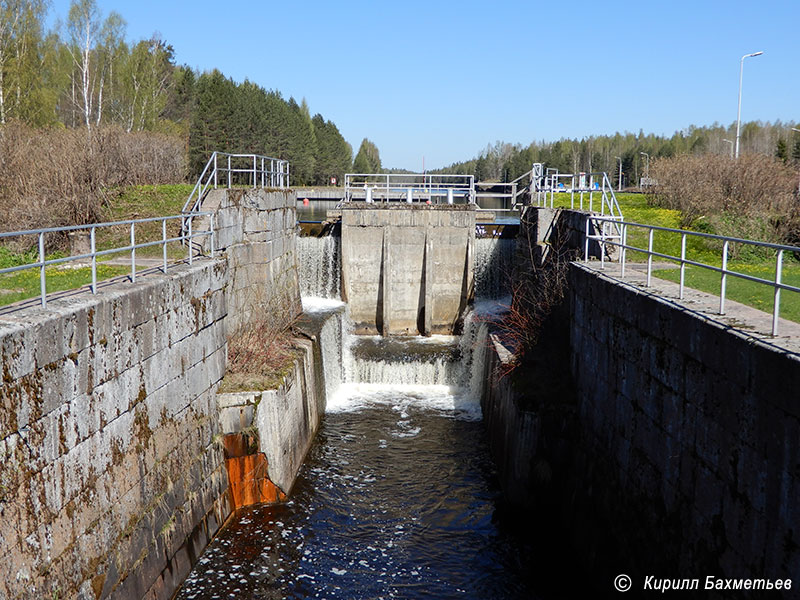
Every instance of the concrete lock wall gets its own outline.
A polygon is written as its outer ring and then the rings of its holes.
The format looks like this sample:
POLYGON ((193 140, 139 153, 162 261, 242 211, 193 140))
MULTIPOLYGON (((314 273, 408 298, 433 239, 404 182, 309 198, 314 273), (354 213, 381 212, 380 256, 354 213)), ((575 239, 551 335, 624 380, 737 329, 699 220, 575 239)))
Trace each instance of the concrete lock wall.
POLYGON ((460 205, 434 206, 414 204, 376 205, 353 201, 342 209, 342 264, 343 294, 357 333, 380 333, 384 335, 453 334, 473 293, 473 260, 475 233, 475 206, 460 205))
MULTIPOLYGON (((525 392, 496 377, 490 382, 482 403, 491 446, 506 494, 514 504, 528 508, 548 504, 569 524, 577 557, 599 575, 598 582, 610 582, 622 571, 632 576, 792 578, 800 571, 800 526, 798 453, 800 449, 800 355, 733 329, 717 320, 576 263, 569 264, 566 300, 546 322, 538 346, 555 341, 554 328, 568 347, 542 352, 549 382, 533 402, 525 402, 525 392), (569 364, 563 379, 557 375, 563 360, 569 364), (564 397, 546 395, 563 385, 564 397)), ((537 211, 544 223, 538 232, 537 215, 529 215, 531 243, 554 243, 550 235, 562 228, 577 233, 581 216, 537 211)), ((496 352, 489 352, 490 362, 500 363, 496 352)), ((519 256, 547 253, 528 250, 519 256)))
POLYGON ((46 310, 29 310, 0 318, 4 378, 0 398, 0 597, 122 598, 167 597, 227 515, 227 481, 221 453, 213 444, 217 426, 214 386, 223 377, 225 361, 226 263, 219 259, 176 268, 166 276, 142 277, 136 285, 76 298, 50 301, 46 310))
POLYGON ((0 598, 169 598, 231 509, 219 430, 219 415, 215 391, 225 369, 227 335, 263 309, 262 297, 283 299, 289 307, 279 314, 289 320, 300 309, 293 244, 295 198, 291 193, 262 191, 216 193, 223 257, 170 267, 166 275, 154 273, 102 288, 97 295, 84 294, 50 300, 46 309, 26 309, 0 317, 3 380, 0 389, 0 598))
POLYGON ((571 515, 590 532, 589 515, 606 515, 607 532, 625 543, 625 556, 641 572, 690 577, 712 574, 733 577, 794 577, 800 570, 800 475, 797 456, 800 449, 800 357, 674 304, 573 263, 570 274, 572 369, 579 399, 577 420, 580 433, 573 470, 584 501, 572 507, 571 515))
MULTIPOLYGON (((296 193, 292 190, 234 189, 211 190, 203 204, 203 211, 215 211, 216 248, 226 252, 229 260, 230 282, 226 289, 229 311, 228 327, 229 335, 253 319, 271 315, 279 322, 289 322, 302 311, 296 257, 296 193)), ((208 240, 203 238, 207 246, 208 240)))

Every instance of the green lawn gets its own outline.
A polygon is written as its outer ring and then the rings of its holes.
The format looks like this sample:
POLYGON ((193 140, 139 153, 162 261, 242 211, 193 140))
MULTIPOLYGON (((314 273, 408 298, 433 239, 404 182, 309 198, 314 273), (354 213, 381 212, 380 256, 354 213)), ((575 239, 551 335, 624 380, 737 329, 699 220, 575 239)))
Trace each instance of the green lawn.
MULTIPOLYGON (((726 298, 748 305, 768 313, 773 312, 773 288, 764 284, 753 282, 729 275, 726 284, 726 298)), ((688 266, 686 270, 685 286, 718 295, 721 285, 721 274, 709 270, 688 266)), ((781 293, 779 313, 781 317, 800 323, 800 293, 783 290, 781 293)), ((737 263, 729 264, 729 269, 769 280, 774 280, 774 266, 737 263)), ((795 264, 783 267, 782 282, 800 288, 800 265, 795 264)), ((662 269, 654 271, 654 276, 679 283, 680 273, 679 269, 662 269)))
MULTIPOLYGON (((133 186, 118 192, 117 197, 111 202, 104 219, 108 222, 174 215, 180 214, 184 204, 194 185, 190 184, 133 186)), ((129 225, 98 230, 97 235, 97 247, 101 250, 129 245, 130 233, 129 225)), ((135 230, 137 243, 162 240, 162 226, 160 222, 137 224, 135 230)), ((185 257, 187 250, 177 243, 168 244, 168 258, 175 260, 185 257)), ((137 256, 146 257, 162 257, 162 249, 159 245, 137 250, 137 256)), ((181 222, 178 218, 167 222, 167 237, 179 236, 181 222)))
MULTIPOLYGON (((0 306, 3 306, 40 295, 40 272, 37 268, 0 275, 0 306)), ((91 267, 69 268, 63 268, 56 266, 51 266, 46 268, 47 293, 78 288, 91 283, 91 267)), ((97 267, 97 277, 98 281, 129 273, 130 269, 126 267, 114 265, 107 265, 100 263, 97 267)))

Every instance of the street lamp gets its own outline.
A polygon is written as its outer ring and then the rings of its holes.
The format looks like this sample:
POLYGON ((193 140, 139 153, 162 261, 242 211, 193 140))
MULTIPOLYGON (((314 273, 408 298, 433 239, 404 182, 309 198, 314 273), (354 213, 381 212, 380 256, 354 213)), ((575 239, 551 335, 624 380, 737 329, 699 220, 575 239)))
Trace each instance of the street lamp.
POLYGON ((647 185, 649 185, 649 160, 650 156, 648 153, 644 152, 640 152, 640 154, 646 157, 645 176, 646 181, 647 179, 647 185))
MULTIPOLYGON (((792 131, 800 133, 800 129, 793 127, 791 129, 792 131)), ((798 193, 800 196, 800 183, 799 181, 798 188, 798 193)))
POLYGON ((736 140, 735 147, 735 157, 737 160, 739 156, 740 136, 740 126, 741 104, 742 87, 743 67, 743 63, 745 58, 758 56, 763 54, 763 51, 743 55, 740 61, 740 75, 738 99, 737 120, 736 140))
POLYGON ((731 158, 733 158, 734 150, 734 142, 730 140, 726 139, 723 139, 722 141, 730 144, 731 145, 730 152, 731 158))
POLYGON ((619 157, 615 156, 615 158, 619 160, 619 172, 618 187, 618 191, 622 192, 622 161, 621 157, 619 157))

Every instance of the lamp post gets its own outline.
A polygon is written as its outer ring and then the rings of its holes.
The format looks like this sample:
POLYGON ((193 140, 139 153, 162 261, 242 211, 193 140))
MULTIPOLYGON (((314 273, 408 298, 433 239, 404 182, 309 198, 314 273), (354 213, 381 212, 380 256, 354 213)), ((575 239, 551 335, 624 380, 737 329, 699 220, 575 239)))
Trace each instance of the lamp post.
POLYGON ((744 58, 759 56, 763 54, 763 50, 758 52, 747 54, 741 57, 740 64, 740 75, 738 99, 737 120, 737 124, 735 148, 735 157, 737 160, 739 156, 740 136, 740 126, 741 104, 742 89, 743 67, 744 58))
POLYGON ((621 157, 615 156, 616 159, 619 160, 619 170, 618 187, 618 191, 622 192, 622 161, 621 157))
MULTIPOLYGON (((793 127, 791 129, 792 131, 800 133, 800 129, 793 127)), ((800 182, 799 180, 798 187, 798 193, 800 196, 800 182)))
POLYGON ((647 184, 649 187, 649 160, 650 156, 648 153, 644 152, 640 152, 640 154, 646 157, 645 176, 646 181, 647 179, 647 184))
POLYGON ((726 139, 724 139, 721 141, 731 144, 730 153, 731 158, 733 158, 734 150, 734 142, 730 140, 726 139))

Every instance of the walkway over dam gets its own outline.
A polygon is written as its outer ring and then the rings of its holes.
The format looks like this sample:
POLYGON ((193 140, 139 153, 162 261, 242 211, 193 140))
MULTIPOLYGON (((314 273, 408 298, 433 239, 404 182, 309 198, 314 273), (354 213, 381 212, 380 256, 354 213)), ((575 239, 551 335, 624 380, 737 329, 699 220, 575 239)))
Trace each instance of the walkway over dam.
MULTIPOLYGON (((602 244, 620 239, 589 223, 589 261, 584 261, 588 216, 586 212, 526 207, 516 239, 480 238, 473 206, 381 205, 343 207, 340 227, 319 238, 298 239, 295 191, 256 188, 207 190, 192 231, 215 232, 190 241, 194 259, 97 287, 96 291, 47 296, 47 303, 0 315, 3 378, 0 395, 0 598, 171 598, 223 524, 234 518, 244 499, 279 500, 291 495, 297 474, 339 386, 355 371, 373 372, 382 341, 376 336, 354 335, 347 350, 344 306, 316 329, 304 322, 297 343, 299 358, 277 390, 244 392, 233 399, 217 394, 228 364, 227 340, 267 311, 290 323, 301 314, 302 271, 325 256, 339 285, 329 296, 346 301, 355 332, 390 336, 393 344, 424 347, 429 355, 402 368, 448 386, 474 386, 487 440, 508 503, 571 526, 575 562, 589 567, 603 593, 621 571, 635 578, 665 570, 678 576, 796 578, 800 561, 797 457, 800 446, 800 333, 797 325, 780 320, 780 335, 771 336, 772 316, 729 303, 720 317, 718 297, 677 289, 654 279, 647 284, 647 264, 629 265, 622 281, 620 254, 611 262, 602 244), (536 381, 561 382, 566 393, 541 400, 531 388, 495 376, 508 354, 486 325, 469 317, 477 299, 503 284, 485 279, 502 268, 511 272, 532 256, 546 257, 554 247, 571 247, 579 259, 566 264, 564 297, 545 326, 536 381), (444 351, 431 351, 430 334, 462 332, 444 351), (258 482, 238 480, 244 465, 259 471, 258 482), (755 315, 754 329, 740 327, 755 315)), ((379 450, 393 441, 387 436, 373 440, 379 450)))

